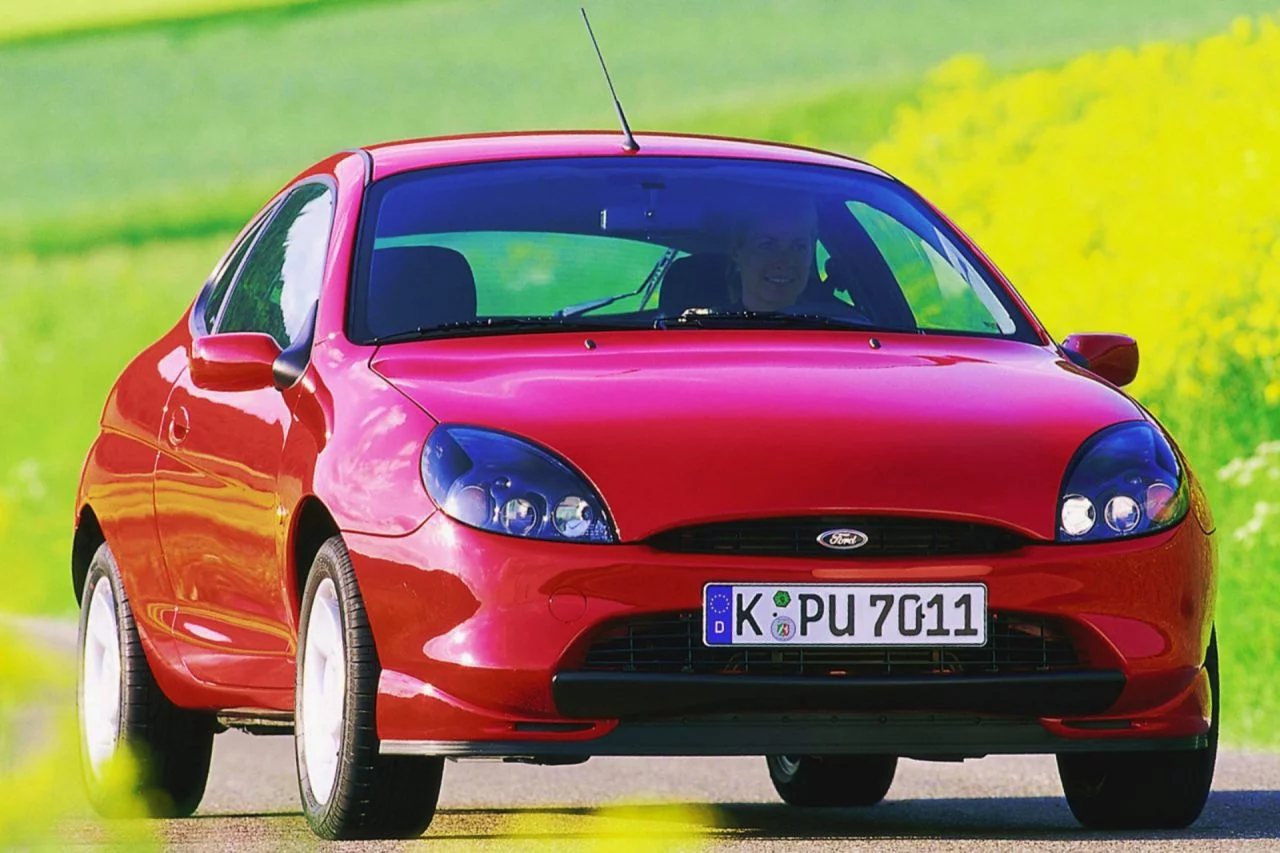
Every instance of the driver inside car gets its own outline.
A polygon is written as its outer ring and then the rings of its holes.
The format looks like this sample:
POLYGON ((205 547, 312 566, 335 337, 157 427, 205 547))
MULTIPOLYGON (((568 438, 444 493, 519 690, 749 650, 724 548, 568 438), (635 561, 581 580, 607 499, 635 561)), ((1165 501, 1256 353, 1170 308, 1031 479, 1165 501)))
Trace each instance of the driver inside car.
POLYGON ((800 196, 771 197, 768 207, 762 204, 747 213, 736 231, 730 258, 738 273, 739 289, 734 294, 736 310, 773 312, 786 310, 797 303, 810 280, 815 258, 817 215, 811 199, 800 196))
POLYGON ((818 222, 817 210, 810 195, 782 194, 759 200, 745 211, 734 233, 729 259, 733 274, 729 276, 728 287, 731 303, 716 310, 724 312, 777 312, 819 316, 869 325, 872 321, 866 311, 836 296, 831 279, 821 280, 815 272, 818 222))

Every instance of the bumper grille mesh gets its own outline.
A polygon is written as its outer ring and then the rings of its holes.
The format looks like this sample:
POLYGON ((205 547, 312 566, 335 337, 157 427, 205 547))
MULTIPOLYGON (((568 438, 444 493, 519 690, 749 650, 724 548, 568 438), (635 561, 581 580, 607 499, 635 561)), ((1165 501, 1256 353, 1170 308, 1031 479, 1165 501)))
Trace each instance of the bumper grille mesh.
POLYGON ((706 647, 701 640, 701 612, 690 611, 630 618, 607 625, 598 632, 587 653, 583 668, 587 670, 640 673, 744 674, 802 676, 907 676, 933 673, 996 674, 1059 672, 1082 669, 1083 664, 1068 636, 1050 620, 1041 617, 1006 614, 989 616, 987 643, 980 647, 956 647, 882 648, 868 647, 806 648, 744 648, 706 647))
POLYGON ((1027 544, 1027 540, 1015 532, 995 526, 935 519, 859 516, 772 518, 716 523, 678 528, 660 533, 650 538, 647 543, 656 549, 676 553, 810 557, 854 560, 869 557, 964 555, 982 555, 1012 551, 1027 544), (819 544, 818 537, 825 532, 842 529, 857 530, 867 537, 865 544, 855 549, 833 549, 819 544))

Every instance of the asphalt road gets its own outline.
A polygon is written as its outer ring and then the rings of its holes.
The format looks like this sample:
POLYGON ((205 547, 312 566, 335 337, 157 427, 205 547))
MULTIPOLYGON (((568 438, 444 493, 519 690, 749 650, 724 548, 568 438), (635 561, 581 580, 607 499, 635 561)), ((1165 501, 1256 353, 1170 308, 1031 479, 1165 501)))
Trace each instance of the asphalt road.
MULTIPOLYGON (((851 850, 1280 850, 1280 755, 1222 753, 1213 793, 1198 824, 1183 832, 1100 834, 1083 831, 1068 812, 1051 757, 997 757, 951 765, 903 760, 889 797, 870 809, 797 810, 780 803, 770 785, 762 758, 594 759, 584 765, 551 768, 488 762, 448 762, 437 817, 424 837, 414 842, 341 844, 333 849, 462 851, 481 850, 628 851, 721 850, 734 851, 851 850)), ((271 851, 319 847, 299 813, 291 737, 254 737, 232 731, 217 737, 209 789, 194 818, 147 824, 167 849, 271 851)), ((74 823, 63 827, 58 847, 95 847, 111 840, 92 824, 74 823)))
MULTIPOLYGON (((951 764, 904 761, 887 801, 870 809, 802 811, 780 804, 769 782, 763 759, 595 759, 580 766, 549 768, 491 762, 450 762, 446 765, 440 809, 424 839, 410 844, 342 844, 357 850, 591 850, 600 847, 595 833, 622 830, 636 841, 626 850, 705 849, 742 851, 839 850, 983 850, 1280 849, 1280 757, 1231 753, 1222 756, 1214 793, 1200 821, 1186 832, 1100 836, 1079 829, 1062 798, 1052 757, 1001 757, 951 764), (626 822, 609 816, 624 803, 643 804, 628 812, 626 822), (680 843, 693 835, 701 842, 680 843)), ((160 834, 175 848, 229 848, 264 851, 312 845, 311 835, 298 811, 291 739, 227 733, 217 739, 210 790, 196 818, 163 823, 160 834)))

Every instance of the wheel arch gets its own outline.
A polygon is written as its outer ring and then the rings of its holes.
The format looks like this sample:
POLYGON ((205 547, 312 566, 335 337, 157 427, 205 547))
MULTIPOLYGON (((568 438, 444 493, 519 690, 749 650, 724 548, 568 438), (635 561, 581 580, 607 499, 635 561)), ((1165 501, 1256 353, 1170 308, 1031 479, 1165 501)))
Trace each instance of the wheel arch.
POLYGON ((86 503, 79 511, 72 545, 71 564, 71 579, 77 604, 81 604, 84 584, 94 555, 101 544, 105 543, 106 539, 96 514, 92 507, 86 503))
POLYGON ((340 535, 340 529, 332 514, 321 499, 313 495, 305 495, 295 511, 295 521, 289 550, 290 558, 290 570, 288 581, 291 585, 289 596, 295 619, 301 618, 301 598, 312 563, 317 553, 326 540, 335 535, 340 535))

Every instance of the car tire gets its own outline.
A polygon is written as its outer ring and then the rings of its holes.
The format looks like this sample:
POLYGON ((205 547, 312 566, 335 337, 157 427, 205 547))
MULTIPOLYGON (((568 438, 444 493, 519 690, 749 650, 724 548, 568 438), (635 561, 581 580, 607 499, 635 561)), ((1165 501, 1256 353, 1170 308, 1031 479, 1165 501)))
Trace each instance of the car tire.
POLYGON ((820 755, 816 756, 767 756, 766 760, 775 790, 787 804, 799 807, 870 806, 880 802, 886 795, 893 781, 898 760, 896 756, 872 755, 820 755))
POLYGON ((295 746, 300 793, 305 817, 316 835, 330 840, 415 838, 423 833, 434 817, 443 771, 443 758, 381 755, 376 729, 376 700, 381 667, 350 560, 341 538, 335 535, 324 543, 313 561, 302 598, 295 690, 295 746))
POLYGON ((1207 745, 1198 749, 1161 752, 1120 752, 1061 754, 1057 758, 1060 777, 1070 810, 1080 823, 1089 829, 1181 829, 1189 826, 1199 817, 1210 791, 1217 754, 1220 713, 1220 695, 1216 631, 1208 648, 1205 664, 1211 687, 1212 716, 1207 745))
POLYGON ((150 817, 170 818, 190 816, 197 809, 207 785, 216 721, 211 714, 181 708, 172 703, 158 686, 148 662, 113 554, 105 543, 98 547, 88 569, 82 593, 78 637, 78 672, 77 697, 82 773, 90 805, 104 817, 137 817, 139 806, 150 817), (122 789, 111 781, 109 764, 122 748, 132 755, 136 769, 131 788, 122 789))

